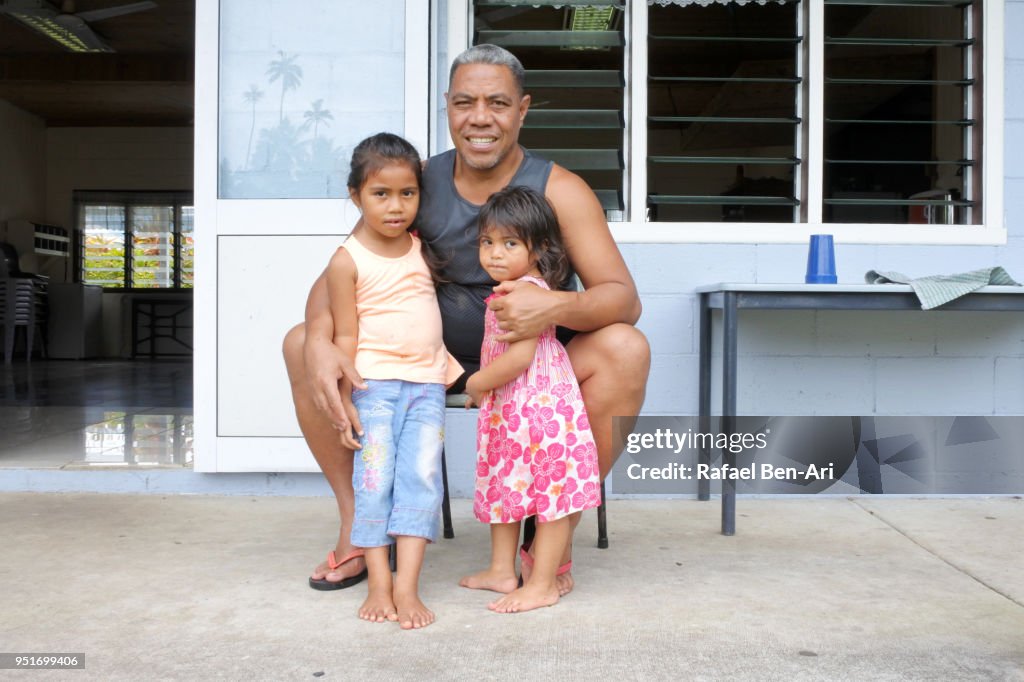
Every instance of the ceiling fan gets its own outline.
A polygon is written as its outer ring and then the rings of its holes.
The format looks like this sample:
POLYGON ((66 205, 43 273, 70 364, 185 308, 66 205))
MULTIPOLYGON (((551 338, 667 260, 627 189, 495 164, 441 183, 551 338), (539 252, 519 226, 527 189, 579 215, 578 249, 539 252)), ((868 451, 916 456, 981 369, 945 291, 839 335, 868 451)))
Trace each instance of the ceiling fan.
POLYGON ((74 0, 63 0, 60 10, 44 0, 5 0, 0 6, 0 14, 8 15, 58 43, 68 50, 75 52, 115 52, 92 29, 87 22, 104 20, 114 17, 146 10, 157 7, 157 3, 148 0, 108 8, 92 10, 75 13, 74 0))

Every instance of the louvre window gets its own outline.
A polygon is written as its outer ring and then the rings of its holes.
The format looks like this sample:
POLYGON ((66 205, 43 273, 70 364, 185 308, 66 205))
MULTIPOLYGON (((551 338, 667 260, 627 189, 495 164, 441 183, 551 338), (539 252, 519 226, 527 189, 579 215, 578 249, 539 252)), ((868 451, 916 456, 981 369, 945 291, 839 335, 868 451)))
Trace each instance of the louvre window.
POLYGON ((501 45, 518 56, 526 70, 526 86, 533 99, 520 140, 525 147, 579 174, 594 189, 611 221, 621 219, 623 209, 624 143, 624 56, 623 3, 591 1, 584 3, 567 1, 523 3, 495 0, 477 0, 474 4, 474 44, 487 43, 501 45))
POLYGON ((962 0, 904 0, 892 2, 852 2, 848 0, 825 0, 825 220, 832 222, 969 224, 981 220, 976 210, 980 176, 976 131, 980 104, 975 51, 978 10, 973 2, 962 0))
POLYGON ((640 0, 631 3, 578 0, 474 0, 472 42, 501 44, 523 60, 533 101, 521 138, 524 145, 580 174, 597 191, 610 221, 685 223, 810 223, 982 225, 983 160, 981 156, 983 3, 974 0, 640 0))
POLYGON ((84 192, 74 193, 78 216, 80 245, 79 258, 81 281, 109 288, 147 289, 191 288, 193 284, 194 252, 193 208, 191 194, 179 193, 84 192))

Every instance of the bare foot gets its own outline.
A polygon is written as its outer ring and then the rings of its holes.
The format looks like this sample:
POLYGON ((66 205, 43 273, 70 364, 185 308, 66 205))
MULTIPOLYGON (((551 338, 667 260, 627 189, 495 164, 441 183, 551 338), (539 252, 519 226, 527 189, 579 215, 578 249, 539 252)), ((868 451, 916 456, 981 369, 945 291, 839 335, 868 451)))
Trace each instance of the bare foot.
POLYGON ((489 590, 506 594, 511 592, 516 589, 518 582, 515 572, 507 573, 494 571, 493 569, 488 569, 472 575, 463 577, 459 582, 459 585, 471 589, 476 589, 489 590))
POLYGON ((366 599, 358 611, 359 619, 380 623, 387 621, 395 621, 397 617, 396 607, 392 597, 390 585, 377 588, 370 588, 366 599))
POLYGON ((415 591, 407 593, 400 592, 396 590, 394 596, 394 600, 397 607, 397 619, 402 629, 419 629, 429 625, 435 621, 435 615, 421 601, 415 591))
MULTIPOLYGON (((556 585, 560 597, 564 597, 571 592, 574 586, 574 580, 570 571, 566 571, 556 576, 556 585)), ((523 585, 527 584, 532 573, 533 567, 532 554, 528 554, 530 560, 525 560, 521 559, 521 568, 523 585)), ((571 556, 565 560, 571 561, 571 556)))
POLYGON ((549 589, 542 589, 528 585, 517 589, 487 606, 490 610, 500 613, 513 613, 527 611, 556 604, 560 600, 557 588, 553 586, 549 589))

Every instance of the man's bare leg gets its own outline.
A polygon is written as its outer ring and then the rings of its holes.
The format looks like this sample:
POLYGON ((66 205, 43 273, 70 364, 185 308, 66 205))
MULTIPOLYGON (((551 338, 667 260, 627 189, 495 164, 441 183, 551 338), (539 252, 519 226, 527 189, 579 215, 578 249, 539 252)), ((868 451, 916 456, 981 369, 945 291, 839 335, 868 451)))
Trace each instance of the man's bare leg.
MULTIPOLYGON (((338 432, 325 416, 313 403, 306 379, 303 359, 304 325, 300 324, 289 331, 284 340, 283 350, 298 421, 305 440, 334 494, 338 505, 340 521, 339 534, 334 548, 336 557, 340 559, 354 549, 349 540, 354 512, 354 495, 352 486, 353 452, 341 446, 338 432)), ((335 582, 361 573, 366 566, 363 558, 355 558, 332 571, 325 559, 314 570, 310 577, 335 582)))
MULTIPOLYGON (((643 402, 650 366, 650 348, 644 335, 634 327, 624 324, 615 324, 593 332, 577 334, 567 346, 570 361, 580 386, 592 432, 597 446, 601 481, 605 479, 624 447, 624 442, 616 443, 613 437, 612 417, 638 415, 643 402)), ((559 593, 563 596, 572 590, 574 582, 570 572, 557 577, 559 593)), ((571 560, 572 540, 571 536, 560 564, 564 564, 571 560)), ((581 519, 581 513, 569 516, 573 535, 581 519)), ((528 580, 529 569, 523 567, 523 580, 528 580)))

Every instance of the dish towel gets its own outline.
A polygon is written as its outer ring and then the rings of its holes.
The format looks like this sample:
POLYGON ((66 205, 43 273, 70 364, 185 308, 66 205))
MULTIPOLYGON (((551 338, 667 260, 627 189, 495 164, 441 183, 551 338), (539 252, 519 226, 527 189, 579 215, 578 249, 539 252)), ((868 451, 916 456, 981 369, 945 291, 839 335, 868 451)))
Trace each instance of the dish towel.
POLYGON ((1012 279, 1002 267, 996 266, 953 275, 937 275, 911 279, 900 272, 869 270, 865 275, 865 281, 870 284, 884 284, 888 283, 909 284, 921 302, 921 309, 926 310, 935 308, 987 285, 999 285, 1022 286, 1012 279))

